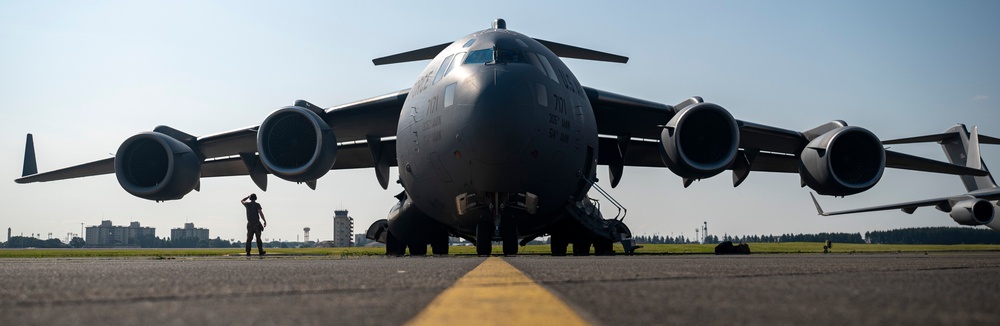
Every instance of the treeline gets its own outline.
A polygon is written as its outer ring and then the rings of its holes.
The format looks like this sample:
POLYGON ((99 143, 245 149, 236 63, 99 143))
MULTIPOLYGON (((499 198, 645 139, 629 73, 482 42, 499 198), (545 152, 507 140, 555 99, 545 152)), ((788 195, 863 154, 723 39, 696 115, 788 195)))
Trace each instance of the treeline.
POLYGON ((924 227, 922 228, 913 228, 899 229, 884 231, 873 231, 865 233, 865 238, 869 243, 878 244, 1000 244, 1000 233, 991 229, 964 227, 924 227))
MULTIPOLYGON (((736 236, 724 235, 721 240, 737 243, 790 242, 824 242, 829 240, 835 243, 907 244, 1000 244, 1000 233, 991 229, 964 227, 924 227, 920 228, 908 228, 883 231, 874 231, 866 232, 863 236, 859 233, 829 233, 807 234, 757 235, 750 235, 736 236)), ((673 244, 696 243, 695 239, 686 238, 682 236, 676 238, 656 235, 651 236, 641 235, 634 237, 638 243, 661 244, 673 244)), ((701 243, 719 243, 719 237, 710 236, 701 243)))
POLYGON ((864 239, 860 233, 820 233, 816 234, 784 234, 776 236, 774 235, 760 235, 738 236, 730 236, 726 235, 723 237, 724 241, 741 242, 754 242, 758 243, 763 242, 824 242, 828 240, 837 243, 865 243, 864 239))
MULTIPOLYGON (((771 235, 751 235, 737 236, 725 235, 721 238, 721 242, 728 241, 735 243, 743 242, 747 243, 751 242, 755 243, 768 242, 824 242, 828 240, 839 243, 863 243, 865 242, 860 233, 820 233, 818 234, 793 234, 771 235)), ((641 235, 634 237, 638 243, 659 244, 675 244, 698 243, 697 239, 686 238, 683 236, 674 237, 654 235, 652 236, 641 235)), ((711 235, 701 240, 703 240, 699 243, 712 244, 720 243, 720 237, 711 235)))
MULTIPOLYGON (((43 240, 32 237, 12 236, 8 242, 4 243, 2 247, 9 248, 66 248, 71 247, 67 244, 64 244, 60 239, 53 239, 43 240)), ((80 238, 74 238, 75 240, 80 238)))
MULTIPOLYGON (((695 238, 686 238, 683 236, 674 237, 655 235, 651 236, 643 235, 633 236, 637 243, 642 244, 676 244, 697 243, 695 238)), ((702 240, 706 243, 719 243, 719 237, 711 235, 702 240)))
POLYGON ((224 240, 219 237, 212 239, 203 239, 196 237, 184 237, 173 239, 169 239, 161 238, 150 235, 144 235, 137 238, 130 238, 130 244, 145 248, 239 248, 243 247, 243 242, 231 242, 228 240, 224 240))

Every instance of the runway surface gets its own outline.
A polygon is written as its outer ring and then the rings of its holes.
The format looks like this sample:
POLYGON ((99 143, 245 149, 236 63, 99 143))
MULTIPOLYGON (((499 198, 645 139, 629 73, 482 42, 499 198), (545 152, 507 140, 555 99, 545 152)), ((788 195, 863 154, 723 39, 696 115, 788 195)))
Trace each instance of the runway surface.
POLYGON ((276 258, 245 260, 241 258, 153 260, 91 259, 0 259, 0 314, 5 325, 76 324, 302 324, 397 325, 420 321, 414 316, 482 310, 480 320, 465 320, 464 324, 503 323, 503 317, 532 317, 533 308, 515 308, 511 299, 446 299, 444 293, 463 292, 493 295, 504 291, 529 296, 522 288, 536 285, 585 323, 604 325, 717 324, 891 325, 896 324, 1000 325, 1000 253, 910 253, 902 254, 700 256, 574 257, 525 256, 505 258, 458 257, 317 259, 276 258), (492 308, 476 308, 480 302, 493 302, 492 308), (516 278, 491 278, 500 274, 516 278))

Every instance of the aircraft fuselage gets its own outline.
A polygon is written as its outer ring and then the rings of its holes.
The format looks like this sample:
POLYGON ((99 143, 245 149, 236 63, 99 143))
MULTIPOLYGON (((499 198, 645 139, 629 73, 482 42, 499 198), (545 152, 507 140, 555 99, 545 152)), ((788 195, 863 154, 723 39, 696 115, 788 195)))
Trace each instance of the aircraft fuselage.
POLYGON ((512 207, 502 207, 502 213, 516 216, 519 236, 541 232, 555 221, 570 199, 583 199, 590 187, 580 176, 594 179, 598 137, 593 110, 577 79, 561 60, 546 47, 529 37, 504 29, 489 29, 466 36, 454 42, 433 59, 413 86, 400 114, 396 141, 400 181, 413 205, 423 213, 463 235, 475 237, 476 223, 491 218, 496 208, 490 205, 507 202, 497 196, 533 195, 537 197, 537 208, 533 213, 512 207))

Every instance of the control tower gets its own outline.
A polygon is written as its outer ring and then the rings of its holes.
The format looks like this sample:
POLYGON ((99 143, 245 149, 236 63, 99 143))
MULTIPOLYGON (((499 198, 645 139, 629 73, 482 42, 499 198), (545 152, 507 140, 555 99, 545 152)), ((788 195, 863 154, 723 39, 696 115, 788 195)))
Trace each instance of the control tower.
POLYGON ((351 247, 354 245, 353 238, 353 218, 348 215, 348 210, 335 210, 334 223, 334 230, 333 245, 336 247, 351 247))

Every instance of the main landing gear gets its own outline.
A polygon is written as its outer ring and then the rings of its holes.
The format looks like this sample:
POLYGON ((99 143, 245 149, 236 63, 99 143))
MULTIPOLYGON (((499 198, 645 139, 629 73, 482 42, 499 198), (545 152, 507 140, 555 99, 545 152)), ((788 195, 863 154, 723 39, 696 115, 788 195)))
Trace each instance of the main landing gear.
POLYGON ((622 244, 625 254, 630 255, 639 247, 632 238, 631 232, 620 218, 604 219, 595 200, 571 202, 567 207, 568 217, 563 219, 554 226, 550 232, 551 250, 553 256, 566 256, 568 249, 568 244, 573 243, 573 256, 585 256, 590 255, 590 249, 593 245, 595 255, 614 255, 613 243, 618 241, 622 244))

